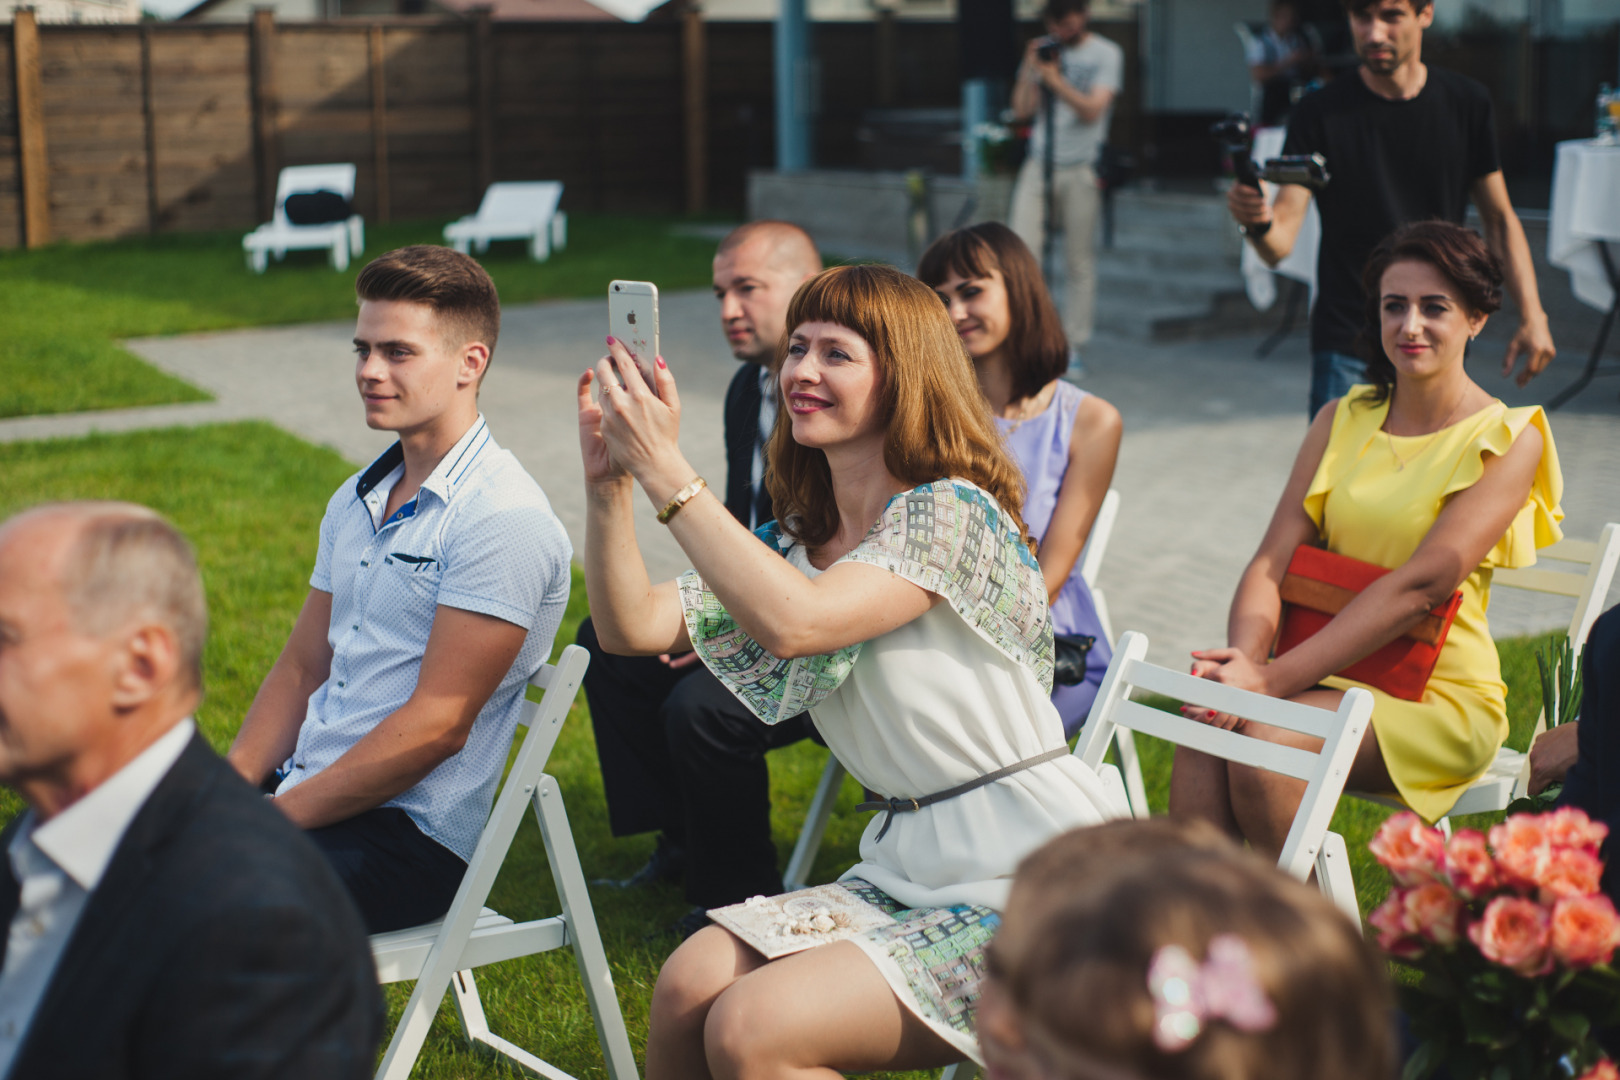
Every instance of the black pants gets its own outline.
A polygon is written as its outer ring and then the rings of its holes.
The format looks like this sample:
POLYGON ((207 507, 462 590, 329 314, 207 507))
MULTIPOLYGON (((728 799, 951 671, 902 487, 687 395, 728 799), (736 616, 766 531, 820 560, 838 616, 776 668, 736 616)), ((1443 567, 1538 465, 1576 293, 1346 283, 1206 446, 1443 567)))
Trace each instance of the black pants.
POLYGON ((401 929, 437 920, 446 914, 468 866, 458 855, 425 835, 405 811, 395 807, 380 807, 332 825, 306 831, 306 835, 323 851, 351 893, 364 918, 369 934, 401 929))
POLYGON ((769 781, 765 752, 815 735, 807 714, 772 726, 758 719, 699 662, 675 671, 652 657, 623 657, 602 652, 590 619, 580 625, 577 642, 592 654, 584 682, 607 796, 611 830, 616 837, 658 830, 687 852, 686 898, 691 903, 709 908, 783 890, 770 828, 769 781))

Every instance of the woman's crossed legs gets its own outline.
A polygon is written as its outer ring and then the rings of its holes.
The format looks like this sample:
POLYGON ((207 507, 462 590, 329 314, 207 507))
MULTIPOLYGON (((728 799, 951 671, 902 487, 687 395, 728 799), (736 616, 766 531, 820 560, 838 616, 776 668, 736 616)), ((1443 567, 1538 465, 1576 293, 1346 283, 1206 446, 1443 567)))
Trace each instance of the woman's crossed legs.
MULTIPOLYGON (((1273 859, 1279 857, 1308 784, 1292 777, 1234 763, 1183 747, 1176 747, 1171 783, 1170 811, 1173 816, 1205 818, 1273 859)), ((1346 789, 1389 793, 1395 788, 1384 762, 1373 727, 1369 723, 1352 764, 1346 789)), ((1323 745, 1320 739, 1248 721, 1241 730, 1245 735, 1318 753, 1323 745)), ((1323 709, 1337 710, 1344 691, 1319 689, 1299 694, 1289 700, 1323 709)))
POLYGON ((708 927, 694 935, 671 956, 660 972, 652 1001, 646 1063, 646 1080, 691 1080, 711 1076, 719 1080, 826 1080, 842 1073, 933 1068, 961 1060, 961 1055, 904 1006, 869 958, 853 942, 834 942, 771 962, 720 927, 708 927))

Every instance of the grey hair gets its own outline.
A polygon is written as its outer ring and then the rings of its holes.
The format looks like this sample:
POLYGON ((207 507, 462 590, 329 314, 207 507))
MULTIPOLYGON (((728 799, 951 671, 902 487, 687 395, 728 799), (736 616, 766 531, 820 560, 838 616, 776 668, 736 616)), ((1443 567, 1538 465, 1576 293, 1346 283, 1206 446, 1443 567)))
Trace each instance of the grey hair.
POLYGON ((105 635, 138 618, 151 617, 167 627, 177 639, 182 671, 192 690, 201 691, 203 684, 203 653, 208 625, 206 598, 193 547, 174 525, 154 510, 132 503, 109 501, 78 501, 43 505, 28 514, 60 514, 82 523, 61 563, 61 589, 76 628, 88 634, 105 635))

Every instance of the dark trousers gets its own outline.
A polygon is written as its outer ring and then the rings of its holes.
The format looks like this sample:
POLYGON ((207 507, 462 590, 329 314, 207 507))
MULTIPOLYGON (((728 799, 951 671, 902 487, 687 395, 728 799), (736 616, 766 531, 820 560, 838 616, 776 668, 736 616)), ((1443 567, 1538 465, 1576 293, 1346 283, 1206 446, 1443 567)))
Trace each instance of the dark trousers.
POLYGON ((769 778, 765 752, 815 735, 807 714, 772 726, 758 719, 699 662, 675 671, 654 657, 622 657, 603 652, 588 618, 580 626, 576 642, 592 653, 584 684, 600 760, 612 832, 617 837, 657 830, 687 851, 686 898, 703 907, 723 906, 756 895, 783 891, 770 829, 769 778))
POLYGON ((323 851, 351 893, 364 918, 369 934, 412 927, 439 919, 446 914, 468 866, 458 855, 425 835, 405 811, 395 807, 380 807, 332 825, 306 831, 306 835, 323 851))

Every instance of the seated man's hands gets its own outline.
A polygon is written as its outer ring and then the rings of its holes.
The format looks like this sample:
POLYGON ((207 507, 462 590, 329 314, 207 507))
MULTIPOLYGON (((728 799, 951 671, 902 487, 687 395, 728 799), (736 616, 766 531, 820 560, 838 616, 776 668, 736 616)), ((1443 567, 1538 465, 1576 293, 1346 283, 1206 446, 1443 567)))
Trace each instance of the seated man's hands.
POLYGON ((698 661, 698 656, 695 650, 683 653, 675 654, 663 653, 657 658, 671 670, 682 670, 691 666, 698 661))
POLYGON ((1578 722, 1569 722, 1547 730, 1536 739, 1529 751, 1531 772, 1527 792, 1532 796, 1539 794, 1552 784, 1563 782, 1578 755, 1578 722))

